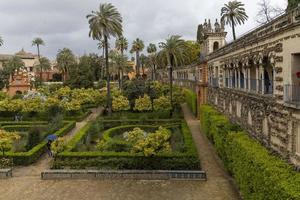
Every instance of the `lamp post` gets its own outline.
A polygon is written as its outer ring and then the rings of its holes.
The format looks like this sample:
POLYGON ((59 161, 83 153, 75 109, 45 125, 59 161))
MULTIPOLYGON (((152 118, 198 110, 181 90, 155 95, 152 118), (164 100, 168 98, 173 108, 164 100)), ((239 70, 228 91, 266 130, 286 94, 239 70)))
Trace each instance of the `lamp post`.
POLYGON ((169 69, 170 83, 170 100, 171 108, 170 115, 172 118, 173 112, 173 68, 170 64, 169 66, 168 64, 167 69, 169 69))

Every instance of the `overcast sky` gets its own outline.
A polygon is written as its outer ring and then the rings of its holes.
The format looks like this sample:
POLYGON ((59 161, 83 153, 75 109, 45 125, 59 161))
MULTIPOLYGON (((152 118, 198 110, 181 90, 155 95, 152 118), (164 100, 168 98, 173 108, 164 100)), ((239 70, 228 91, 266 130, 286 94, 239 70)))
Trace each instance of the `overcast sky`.
MULTIPOLYGON (((42 54, 51 58, 54 58, 58 50, 65 47, 72 49, 76 55, 81 55, 85 53, 97 52, 97 42, 88 37, 88 25, 86 17, 92 10, 97 10, 100 3, 110 2, 118 8, 123 17, 124 34, 130 42, 138 37, 142 39, 147 46, 150 41, 156 43, 163 40, 173 34, 178 34, 189 40, 195 40, 198 23, 202 23, 206 17, 214 20, 220 16, 220 9, 227 0, 122 0, 112 0, 108 1, 96 0, 0 0, 0 34, 4 40, 4 44, 0 49, 0 53, 14 53, 23 48, 27 51, 35 53, 36 49, 31 46, 31 42, 34 37, 41 37, 47 45, 41 48, 42 54)), ((258 7, 257 3, 262 0, 242 0, 245 6, 250 19, 244 25, 237 28, 237 34, 239 35, 257 26, 255 19, 258 7)), ((272 4, 285 8, 286 4, 286 0, 270 0, 272 4)), ((229 39, 231 35, 230 27, 226 27, 229 33, 229 39)))

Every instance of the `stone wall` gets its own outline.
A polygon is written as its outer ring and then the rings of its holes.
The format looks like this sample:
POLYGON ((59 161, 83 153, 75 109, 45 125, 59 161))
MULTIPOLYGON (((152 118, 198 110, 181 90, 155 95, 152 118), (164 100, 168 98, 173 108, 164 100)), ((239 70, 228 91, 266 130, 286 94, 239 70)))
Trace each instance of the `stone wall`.
POLYGON ((48 170, 41 173, 42 180, 57 179, 96 179, 100 180, 111 179, 125 179, 146 180, 199 180, 204 181, 207 179, 205 171, 187 171, 165 170, 109 170, 53 170, 48 170))
POLYGON ((226 88, 217 88, 209 87, 208 92, 208 103, 214 106, 221 112, 227 116, 235 123, 239 124, 244 129, 254 138, 267 148, 283 157, 285 159, 297 166, 300 167, 300 156, 296 152, 296 138, 297 128, 300 124, 299 115, 299 109, 292 108, 276 102, 276 99, 271 96, 255 94, 238 90, 234 90, 226 88))

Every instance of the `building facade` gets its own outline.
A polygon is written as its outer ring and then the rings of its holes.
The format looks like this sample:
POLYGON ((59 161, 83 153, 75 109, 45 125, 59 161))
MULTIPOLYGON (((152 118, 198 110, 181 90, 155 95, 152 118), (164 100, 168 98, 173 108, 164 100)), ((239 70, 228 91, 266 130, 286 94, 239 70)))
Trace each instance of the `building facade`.
POLYGON ((249 134, 260 142, 270 150, 280 155, 294 165, 300 166, 300 7, 292 11, 281 16, 269 23, 250 32, 233 42, 219 49, 214 51, 206 56, 208 67, 208 80, 209 84, 208 93, 208 102, 214 106, 248 131, 249 134))

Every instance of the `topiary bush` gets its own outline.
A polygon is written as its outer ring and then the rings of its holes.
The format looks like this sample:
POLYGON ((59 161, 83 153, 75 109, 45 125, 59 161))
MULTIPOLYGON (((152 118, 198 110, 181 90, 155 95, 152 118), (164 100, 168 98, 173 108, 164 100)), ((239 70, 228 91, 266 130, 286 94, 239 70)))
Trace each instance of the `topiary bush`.
POLYGON ((144 97, 139 97, 139 98, 135 100, 135 105, 134 110, 137 111, 141 112, 146 111, 151 111, 152 109, 152 105, 150 97, 148 95, 144 95, 144 97))
POLYGON ((116 95, 113 99, 112 104, 112 109, 114 112, 125 111, 129 110, 130 109, 129 102, 127 98, 121 95, 117 96, 116 95))

